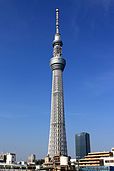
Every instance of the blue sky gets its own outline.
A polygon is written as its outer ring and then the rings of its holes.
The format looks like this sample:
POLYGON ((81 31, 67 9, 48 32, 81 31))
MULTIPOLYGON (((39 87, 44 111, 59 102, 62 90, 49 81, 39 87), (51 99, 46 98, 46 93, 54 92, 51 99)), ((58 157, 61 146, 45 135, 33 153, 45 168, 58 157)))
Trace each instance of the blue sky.
POLYGON ((92 151, 101 151, 110 150, 114 145, 113 121, 114 119, 114 9, 114 0, 65 0, 18 0, 1 0, 0 3, 0 127, 1 131, 0 152, 15 152, 19 160, 26 159, 29 154, 33 153, 37 154, 37 158, 43 158, 47 153, 50 116, 51 88, 51 71, 49 65, 49 61, 52 56, 52 43, 55 31, 55 8, 59 8, 60 12, 60 30, 62 39, 64 44, 63 49, 63 55, 67 62, 67 63, 64 73, 64 85, 65 107, 66 126, 68 147, 69 156, 75 157, 74 138, 75 134, 84 131, 89 132, 91 137, 91 147, 92 151))

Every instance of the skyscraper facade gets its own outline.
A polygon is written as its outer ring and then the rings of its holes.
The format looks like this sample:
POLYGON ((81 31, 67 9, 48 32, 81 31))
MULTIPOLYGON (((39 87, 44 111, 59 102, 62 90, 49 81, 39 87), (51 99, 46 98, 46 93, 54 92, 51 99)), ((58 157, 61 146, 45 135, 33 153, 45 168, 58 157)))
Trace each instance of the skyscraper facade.
POLYGON ((79 159, 80 159, 87 155, 90 151, 90 135, 86 132, 81 132, 83 133, 76 134, 75 137, 76 151, 76 158, 79 159))
POLYGON ((50 127, 49 141, 48 150, 48 154, 51 158, 52 157, 59 155, 67 156, 67 147, 66 136, 65 123, 64 108, 64 104, 63 85, 63 73, 66 63, 65 59, 62 56, 62 48, 63 42, 62 44, 61 36, 59 30, 59 11, 60 10, 56 9, 56 31, 53 43, 53 55, 50 61, 50 65, 52 72, 52 85, 51 104, 51 108, 50 127))

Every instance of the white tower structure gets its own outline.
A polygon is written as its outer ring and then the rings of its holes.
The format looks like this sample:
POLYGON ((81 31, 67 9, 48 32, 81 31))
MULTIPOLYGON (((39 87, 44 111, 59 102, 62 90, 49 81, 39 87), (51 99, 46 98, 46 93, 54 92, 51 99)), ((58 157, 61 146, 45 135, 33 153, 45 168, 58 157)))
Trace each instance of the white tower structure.
POLYGON ((65 123, 64 108, 64 104, 63 85, 63 71, 65 67, 66 62, 64 58, 62 56, 62 45, 63 45, 60 34, 59 29, 59 11, 60 10, 56 9, 56 30, 55 37, 53 43, 53 56, 50 61, 50 65, 52 72, 52 88, 51 105, 51 109, 50 128, 49 142, 48 149, 48 154, 51 158, 58 155, 61 156, 67 156, 67 147, 66 136, 65 123))

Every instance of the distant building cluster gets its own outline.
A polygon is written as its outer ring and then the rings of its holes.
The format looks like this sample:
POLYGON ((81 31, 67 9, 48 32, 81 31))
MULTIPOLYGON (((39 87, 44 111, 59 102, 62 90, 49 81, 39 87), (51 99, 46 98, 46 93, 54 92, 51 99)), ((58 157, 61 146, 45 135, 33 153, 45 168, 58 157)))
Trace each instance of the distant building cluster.
POLYGON ((32 169, 36 170, 34 169, 40 169, 42 164, 43 164, 44 160, 43 159, 39 160, 36 160, 36 158, 35 154, 32 154, 28 156, 27 161, 18 161, 17 163, 16 158, 16 154, 14 153, 0 153, 0 170, 2 169, 6 170, 4 169, 26 169, 24 170, 29 169, 31 170, 32 169))

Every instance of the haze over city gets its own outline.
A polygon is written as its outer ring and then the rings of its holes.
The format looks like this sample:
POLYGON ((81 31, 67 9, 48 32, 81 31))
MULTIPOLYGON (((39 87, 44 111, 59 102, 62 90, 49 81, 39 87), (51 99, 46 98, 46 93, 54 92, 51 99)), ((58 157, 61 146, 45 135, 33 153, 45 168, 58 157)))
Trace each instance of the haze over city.
POLYGON ((91 151, 101 151, 110 150, 114 145, 113 123, 114 117, 114 46, 113 48, 114 40, 114 0, 71 0, 51 0, 47 1, 41 0, 19 0, 21 1, 13 0, 1 0, 0 3, 0 127, 1 131, 0 152, 15 152, 18 159, 26 159, 30 153, 35 153, 38 158, 44 158, 47 154, 50 117, 51 91, 51 71, 49 65, 49 61, 52 56, 52 44, 55 32, 55 8, 59 8, 60 12, 60 31, 63 44, 63 56, 66 60, 67 64, 64 73, 64 97, 65 109, 66 131, 68 146, 68 154, 75 158, 75 152, 74 137, 76 133, 86 131, 90 133, 91 143, 91 151))

